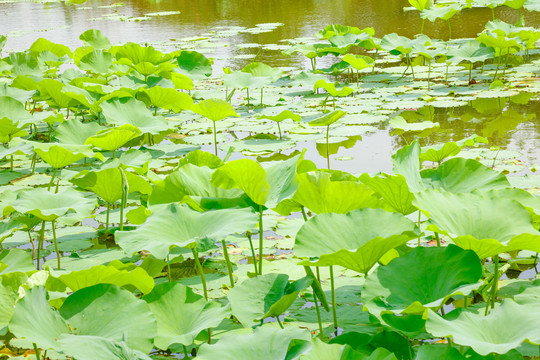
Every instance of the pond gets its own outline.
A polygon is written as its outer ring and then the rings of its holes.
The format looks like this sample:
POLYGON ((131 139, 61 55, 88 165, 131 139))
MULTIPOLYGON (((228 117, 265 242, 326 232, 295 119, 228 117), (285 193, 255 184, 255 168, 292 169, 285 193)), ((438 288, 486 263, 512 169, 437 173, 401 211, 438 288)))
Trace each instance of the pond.
MULTIPOLYGON (((220 74, 224 66, 237 70, 255 60, 286 69, 310 69, 310 61, 298 53, 285 58, 280 51, 289 47, 287 42, 313 38, 316 32, 333 23, 355 26, 360 28, 373 27, 377 38, 394 32, 413 39, 423 25, 417 11, 404 11, 407 1, 386 0, 344 1, 338 4, 334 1, 289 1, 285 0, 263 1, 164 0, 160 1, 129 0, 119 3, 91 0, 81 5, 66 5, 62 2, 7 1, 1 2, 0 21, 0 33, 8 35, 5 51, 24 50, 40 37, 75 48, 82 45, 78 35, 90 28, 99 29, 115 44, 131 41, 148 44, 164 50, 183 49, 195 49, 214 59, 214 74, 220 74), (255 25, 277 23, 281 25, 265 29, 255 25)), ((422 145, 430 145, 446 141, 462 139, 473 134, 483 136, 489 140, 489 145, 521 152, 519 164, 507 165, 509 173, 523 173, 527 167, 539 163, 540 155, 539 115, 540 107, 536 96, 518 105, 506 98, 498 109, 480 113, 474 109, 474 104, 449 104, 434 109, 432 121, 440 123, 440 130, 423 136, 420 140, 422 145)), ((391 135, 387 125, 378 125, 377 129, 359 137, 351 138, 331 156, 343 161, 333 161, 333 167, 355 173, 384 171, 389 172, 392 166, 390 155, 413 138, 411 133, 400 136, 391 135)), ((487 8, 465 9, 451 20, 453 38, 473 38, 483 30, 485 23, 491 19, 491 10, 487 8)), ((449 39, 447 23, 439 20, 433 23, 426 21, 423 32, 432 38, 449 39)), ((323 167, 326 163, 324 151, 319 145, 318 152, 314 142, 305 142, 300 147, 308 147, 307 157, 323 167)), ((518 18, 518 11, 504 6, 495 8, 495 17, 513 24, 518 18)), ((526 26, 540 27, 540 18, 537 13, 524 11, 526 26)), ((319 68, 329 66, 337 60, 330 54, 319 61, 319 68)), ((415 98, 414 94, 401 93, 386 98, 394 101, 415 98)), ((410 108, 423 107, 417 103, 410 108)), ((379 110, 377 106, 366 110, 379 110)))

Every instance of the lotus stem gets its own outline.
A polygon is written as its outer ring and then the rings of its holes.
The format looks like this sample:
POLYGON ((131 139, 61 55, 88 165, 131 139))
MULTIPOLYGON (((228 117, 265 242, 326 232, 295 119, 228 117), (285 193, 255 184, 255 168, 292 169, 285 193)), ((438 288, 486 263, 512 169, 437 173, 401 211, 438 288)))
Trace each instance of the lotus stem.
POLYGON ((494 7, 491 8, 492 16, 492 20, 495 21, 495 16, 494 7))
POLYGON ((329 99, 330 94, 329 93, 323 101, 322 104, 322 111, 324 111, 326 104, 328 97, 329 99))
POLYGON ((377 48, 374 56, 374 59, 372 71, 372 75, 374 74, 375 70, 375 66, 378 53, 378 49, 377 48))
POLYGON ((121 172, 122 182, 122 194, 120 212, 120 221, 119 228, 120 226, 120 231, 123 231, 124 219, 124 209, 127 204, 127 198, 129 190, 128 185, 127 179, 124 172, 121 168, 119 168, 120 174, 121 172))
POLYGON ((247 237, 249 242, 252 254, 254 269, 254 273, 257 274, 258 274, 257 261, 253 244, 251 236, 252 235, 251 232, 248 231, 246 234, 247 237))
MULTIPOLYGON (((418 227, 420 230, 421 218, 421 212, 422 211, 418 210, 418 227)), ((419 234, 418 239, 418 246, 420 246, 421 242, 421 237, 419 234)))
POLYGON ((54 181, 55 175, 56 177, 57 171, 59 169, 55 168, 51 179, 48 185, 48 191, 50 191, 50 189, 54 181))
POLYGON ((207 287, 203 268, 199 260, 199 259, 197 251, 193 248, 192 251, 194 258, 199 274, 200 275, 203 288, 203 291, 205 299, 208 300, 208 298, 207 287))
POLYGON ((284 327, 280 319, 279 320, 279 316, 280 315, 276 316, 277 321, 281 329, 284 329, 284 327))
POLYGON ((32 248, 32 260, 34 260, 35 251, 36 249, 35 250, 35 245, 33 241, 33 238, 32 238, 30 230, 27 231, 29 238, 32 248))
POLYGON ((14 156, 15 155, 11 154, 10 159, 10 170, 13 171, 14 169, 14 156))
POLYGON ((35 354, 36 360, 40 360, 40 356, 38 347, 37 347, 36 343, 32 343, 35 354))
POLYGON ((247 96, 247 106, 249 109, 250 103, 250 101, 249 88, 246 88, 247 96))
POLYGON ((409 65, 411 69, 413 80, 415 80, 414 67, 412 64, 412 62, 410 58, 410 56, 411 55, 407 54, 407 57, 409 65))
POLYGON ((61 266, 60 253, 58 248, 58 244, 56 235, 55 226, 55 221, 54 219, 51 223, 54 243, 55 247, 55 251, 57 256, 57 270, 60 270, 61 266))
POLYGON ((262 205, 259 205, 259 266, 258 271, 259 269, 259 274, 262 275, 263 273, 263 268, 262 270, 263 264, 263 241, 264 237, 263 230, 263 210, 262 205))
POLYGON ((403 73, 402 74, 401 78, 399 79, 402 79, 405 75, 407 71, 409 68, 409 63, 407 60, 407 66, 403 73))
POLYGON ((437 232, 433 233, 435 234, 436 241, 437 243, 437 247, 440 247, 441 245, 439 234, 437 232))
POLYGON ((217 136, 216 123, 217 122, 213 121, 214 133, 213 131, 214 141, 215 154, 216 156, 218 155, 217 142, 217 136))
MULTIPOLYGON (((311 277, 313 280, 311 284, 312 289, 314 294, 319 294, 317 295, 321 302, 321 304, 325 309, 328 312, 330 312, 330 307, 320 284, 320 279, 317 278, 309 266, 304 266, 304 270, 305 270, 307 276, 311 277)), ((317 271, 318 271, 319 267, 316 267, 317 271)))
POLYGON ((31 171, 32 176, 35 172, 35 167, 37 160, 37 155, 38 154, 34 153, 32 158, 31 167, 32 170, 31 171))
POLYGON ((45 228, 45 221, 43 221, 42 224, 40 232, 40 237, 38 242, 37 255, 37 263, 36 270, 40 271, 39 270, 40 266, 40 251, 43 245, 45 228))
POLYGON ((422 19, 421 29, 420 34, 423 34, 425 22, 425 19, 422 19))
POLYGON ((225 240, 222 240, 223 253, 226 261, 228 271, 229 281, 230 279, 231 288, 234 288, 234 284, 233 271, 232 265, 229 257, 228 250, 225 240))
POLYGON ((172 281, 171 275, 171 271, 170 260, 169 255, 168 254, 166 259, 167 263, 167 267, 168 281, 170 284, 172 281))
POLYGON ((109 223, 110 207, 110 203, 107 203, 106 221, 106 226, 105 233, 106 235, 109 231, 109 223))
POLYGON ((282 134, 279 122, 277 122, 277 123, 279 134, 280 141, 282 138, 282 134))
POLYGON ((263 102, 263 89, 261 86, 261 104, 260 102, 261 107, 264 107, 263 102))
POLYGON ((494 271, 492 287, 490 297, 486 303, 485 316, 487 316, 489 312, 490 305, 491 303, 491 307, 493 310, 495 303, 495 299, 498 286, 498 282, 499 274, 498 272, 499 268, 499 259, 498 255, 495 255, 493 259, 494 263, 494 271))
MULTIPOLYGON (((501 61, 501 57, 502 55, 503 54, 499 54, 499 58, 498 59, 496 71, 495 73, 492 81, 495 81, 497 76, 501 61)), ((502 49, 501 52, 502 53, 502 49)))
POLYGON ((304 206, 301 206, 301 211, 304 221, 307 222, 308 220, 305 210, 304 206))
POLYGON ((450 19, 446 20, 447 24, 448 24, 449 34, 449 40, 453 39, 452 38, 451 25, 449 20, 450 19))
POLYGON ((509 59, 510 54, 509 53, 509 49, 506 56, 506 59, 504 64, 503 73, 503 77, 505 74, 505 72, 507 68, 507 66, 509 59))
POLYGON ((319 307, 318 300, 316 293, 314 291, 313 295, 313 299, 314 299, 316 313, 318 322, 319 330, 319 337, 322 341, 324 337, 323 331, 322 320, 319 307))
POLYGON ((428 91, 430 91, 430 81, 431 65, 431 60, 429 60, 428 63, 428 91))
POLYGON ((336 100, 334 95, 333 97, 333 110, 335 110, 336 106, 336 100))
POLYGON ((469 83, 471 82, 472 78, 472 71, 473 65, 471 62, 471 65, 469 69, 469 83))
POLYGON ((331 285, 331 296, 332 306, 333 324, 335 329, 335 333, 337 336, 338 327, 337 314, 337 310, 335 287, 333 270, 333 266, 331 265, 329 266, 331 285))
POLYGON ((329 129, 330 125, 327 125, 326 140, 327 164, 327 168, 330 169, 330 165, 329 150, 329 129))

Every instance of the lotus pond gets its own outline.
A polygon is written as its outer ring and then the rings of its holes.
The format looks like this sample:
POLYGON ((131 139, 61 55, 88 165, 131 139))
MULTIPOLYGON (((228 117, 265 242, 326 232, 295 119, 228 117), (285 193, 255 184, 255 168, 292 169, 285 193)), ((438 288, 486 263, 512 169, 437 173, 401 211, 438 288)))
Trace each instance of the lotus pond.
MULTIPOLYGON (((46 36, 24 43, 31 36, 15 32, 0 37, 0 161, 0 359, 157 359, 180 358, 217 359, 371 359, 490 359, 511 360, 540 358, 540 283, 537 266, 540 249, 540 178, 536 175, 539 96, 538 0, 482 0, 436 3, 412 0, 400 4, 400 17, 412 19, 407 36, 374 28, 324 24, 309 36, 264 43, 228 43, 226 39, 272 33, 291 24, 263 21, 250 27, 223 24, 207 32, 165 42, 119 39, 85 25, 76 41, 56 42, 46 36), (474 12, 483 20, 476 34, 464 35, 455 25, 474 12)), ((141 24, 183 15, 161 7, 137 16, 120 12, 126 5, 68 0, 46 5, 72 14, 96 10, 93 21, 141 24)), ((1 4, 19 10, 41 4, 7 0, 1 4)))

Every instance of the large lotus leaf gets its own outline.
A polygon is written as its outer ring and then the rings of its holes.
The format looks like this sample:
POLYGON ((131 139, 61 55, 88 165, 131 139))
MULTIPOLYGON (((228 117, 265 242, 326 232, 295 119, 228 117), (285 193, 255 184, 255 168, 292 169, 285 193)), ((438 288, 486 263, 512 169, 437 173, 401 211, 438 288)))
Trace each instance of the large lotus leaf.
POLYGON ((449 4, 433 6, 425 9, 421 11, 420 15, 422 19, 427 19, 432 22, 435 22, 438 18, 446 21, 450 19, 462 9, 463 5, 458 3, 453 4, 449 4))
POLYGON ((100 30, 93 29, 89 29, 81 34, 78 39, 82 40, 87 46, 90 46, 96 49, 107 49, 111 47, 110 41, 107 37, 102 34, 100 30))
POLYGON ((362 174, 359 179, 370 188, 379 194, 390 207, 396 211, 404 215, 407 215, 417 210, 415 206, 412 203, 415 195, 410 192, 405 179, 402 175, 386 175, 370 177, 368 174, 362 174))
POLYGON ((177 113, 183 110, 188 110, 192 108, 193 104, 193 99, 187 93, 179 92, 175 89, 171 88, 163 88, 159 86, 155 86, 149 89, 144 89, 139 93, 138 98, 143 101, 149 106, 152 105, 167 110, 171 110, 177 113))
POLYGON ((411 145, 407 145, 400 149, 392 156, 394 163, 394 167, 393 169, 394 173, 404 176, 410 191, 414 193, 421 191, 425 189, 425 185, 424 185, 420 175, 420 162, 419 158, 421 149, 417 141, 414 141, 411 145))
POLYGON ((266 207, 273 208, 277 206, 283 200, 292 198, 298 187, 297 175, 297 166, 303 161, 305 150, 302 153, 284 161, 278 161, 270 163, 265 163, 265 169, 267 176, 268 184, 271 186, 265 203, 264 204, 266 207))
POLYGON ((316 337, 313 341, 313 347, 308 351, 303 354, 300 358, 302 360, 359 360, 363 359, 376 360, 395 360, 395 356, 387 351, 386 352, 385 356, 376 357, 372 356, 367 357, 363 354, 356 351, 349 345, 333 344, 327 344, 316 337))
POLYGON ((96 134, 91 136, 86 139, 85 143, 99 148, 107 151, 115 150, 121 147, 131 140, 141 135, 141 130, 137 127, 133 125, 129 124, 125 124, 120 126, 108 129, 101 130, 96 134))
POLYGON ((36 58, 32 56, 25 52, 16 52, 11 54, 5 59, 8 64, 12 65, 11 72, 13 76, 26 75, 35 77, 39 78, 43 76, 41 64, 39 64, 36 58))
POLYGON ((314 265, 318 266, 339 265, 366 274, 376 262, 386 253, 390 250, 405 243, 409 240, 418 236, 418 229, 414 223, 400 214, 392 213, 379 209, 364 208, 352 211, 347 214, 320 214, 310 219, 301 227, 296 236, 294 251, 298 257, 318 257, 316 261, 304 261, 301 265, 314 265))
MULTIPOLYGON (((113 203, 122 198, 123 179, 122 178, 121 170, 117 168, 110 168, 98 171, 91 171, 71 179, 71 182, 84 189, 92 191, 105 201, 109 203, 113 203)), ((128 184, 129 192, 140 192, 143 194, 150 194, 152 191, 152 187, 148 181, 137 175, 128 171, 124 171, 128 184)))
POLYGON ((310 342, 311 336, 308 331, 294 327, 288 327, 284 329, 280 329, 272 327, 257 327, 252 334, 236 333, 232 332, 223 336, 217 343, 212 345, 206 344, 202 345, 197 355, 197 359, 202 360, 213 360, 217 359, 226 360, 236 360, 240 359, 249 360, 281 360, 290 358, 292 359, 297 356, 295 347, 291 345, 291 350, 292 356, 288 357, 290 346, 292 342, 310 342))
POLYGON ((185 205, 172 204, 152 213, 143 225, 132 231, 117 231, 115 235, 118 245, 123 248, 126 253, 131 254, 143 250, 150 251, 157 259, 165 259, 172 246, 195 248, 199 241, 209 240, 214 241, 220 240, 231 234, 244 232, 255 227, 257 216, 249 209, 231 209, 217 210, 200 213, 191 209, 185 205))
POLYGON ((83 123, 77 119, 71 119, 60 124, 55 130, 55 136, 57 140, 61 143, 66 144, 73 144, 84 145, 87 138, 94 135, 104 128, 95 122, 83 123))
POLYGON ((362 302, 372 314, 379 316, 383 313, 389 311, 397 313, 422 314, 429 308, 436 309, 443 305, 447 298, 455 294, 468 294, 477 284, 482 275, 482 265, 477 255, 472 251, 463 249, 451 244, 447 247, 418 247, 403 256, 393 259, 388 265, 379 267, 367 277, 362 290, 362 302))
POLYGON ((402 116, 395 116, 390 120, 389 124, 392 129, 397 129, 402 132, 406 132, 410 131, 414 132, 418 132, 437 127, 441 126, 438 122, 424 121, 423 122, 411 123, 407 122, 402 116))
POLYGON ((0 142, 4 144, 8 143, 14 138, 28 135, 24 128, 28 124, 19 125, 19 122, 11 120, 7 118, 2 118, 0 121, 0 142))
POLYGON ((71 57, 72 53, 70 49, 66 46, 61 44, 57 44, 50 41, 44 38, 38 38, 30 47, 30 53, 34 56, 42 52, 47 51, 51 52, 58 57, 62 57, 66 55, 71 57))
POLYGON ((2 83, 0 86, 0 96, 4 96, 12 98, 24 104, 25 102, 30 100, 38 92, 34 90, 28 90, 20 89, 6 83, 2 83))
POLYGON ((230 310, 229 306, 222 306, 218 303, 213 301, 207 301, 200 295, 194 293, 190 287, 177 283, 165 283, 157 285, 151 293, 142 298, 147 302, 157 321, 157 335, 154 339, 155 346, 161 349, 166 350, 170 345, 177 344, 188 346, 192 344, 195 338, 201 331, 218 326, 224 318, 230 316, 230 310))
POLYGON ((409 0, 409 3, 418 10, 421 11, 427 8, 430 8, 433 4, 433 0, 409 0))
POLYGON ((62 168, 80 160, 84 158, 97 158, 103 161, 103 155, 100 153, 94 153, 92 150, 92 146, 88 145, 66 144, 44 143, 34 143, 34 150, 41 158, 44 161, 52 167, 56 169, 62 168))
POLYGON ((315 119, 310 121, 309 124, 311 126, 328 126, 334 123, 344 116, 346 113, 340 110, 335 110, 335 111, 325 114, 315 119))
POLYGON ((463 360, 468 359, 463 355, 462 355, 458 349, 454 347, 450 347, 446 345, 439 345, 441 346, 433 345, 423 345, 417 348, 416 356, 415 356, 414 360, 430 360, 434 359, 447 360, 463 360))
POLYGON ((282 73, 280 69, 272 67, 263 63, 258 62, 254 62, 245 66, 242 70, 242 72, 250 73, 253 77, 258 78, 267 78, 268 82, 272 82, 280 78, 282 73))
POLYGON ((327 91, 331 96, 336 97, 344 97, 349 95, 353 93, 354 91, 355 90, 349 87, 343 87, 342 89, 338 90, 336 88, 334 84, 333 83, 329 83, 322 79, 319 80, 314 83, 313 91, 314 91, 320 88, 321 88, 327 91))
POLYGON ((215 169, 223 165, 225 163, 219 157, 211 153, 204 151, 200 150, 196 150, 190 152, 185 156, 178 161, 178 166, 181 167, 188 163, 195 165, 199 167, 207 167, 211 169, 215 169))
POLYGON ((344 214, 356 209, 367 207, 380 207, 381 202, 374 192, 361 183, 350 181, 332 181, 330 172, 307 172, 298 174, 298 188, 292 199, 317 214, 324 213, 335 213, 344 214))
POLYGON ((272 115, 264 115, 259 117, 259 119, 269 119, 279 123, 287 119, 290 119, 298 123, 301 119, 300 115, 294 114, 292 111, 288 110, 284 110, 279 113, 279 114, 271 116, 272 115))
POLYGON ((148 293, 153 290, 154 284, 153 278, 149 276, 145 270, 139 267, 131 269, 126 267, 120 262, 116 260, 106 265, 99 265, 85 270, 75 271, 61 275, 57 278, 72 291, 74 292, 84 288, 98 284, 112 284, 121 287, 128 286, 132 286, 138 289, 143 293, 148 293))
POLYGON ((194 85, 192 80, 187 76, 183 74, 177 73, 171 73, 170 76, 171 76, 171 80, 173 83, 176 89, 191 90, 193 89, 194 85))
POLYGON ((275 317, 284 313, 292 304, 296 299, 300 291, 306 289, 311 283, 311 277, 303 278, 294 282, 290 283, 288 275, 282 274, 271 273, 245 280, 240 284, 231 289, 227 296, 231 305, 233 315, 246 327, 250 327, 260 323, 261 320, 270 317, 275 317))
MULTIPOLYGON (((16 272, 27 273, 35 270, 35 267, 32 258, 31 254, 22 249, 11 249, 0 252, 0 274, 4 274, 16 272)), ((21 224, 18 225, 22 227, 21 224)))
POLYGON ((126 59, 134 65, 146 62, 156 65, 169 60, 169 56, 164 56, 161 52, 156 50, 151 46, 144 46, 144 47, 139 44, 131 42, 127 42, 121 46, 115 46, 110 48, 110 52, 114 54, 118 60, 122 59, 126 59))
POLYGON ((242 89, 247 88, 254 88, 258 86, 263 86, 258 84, 260 83, 253 77, 254 76, 250 73, 239 71, 235 71, 223 74, 224 83, 227 88, 238 88, 242 89))
POLYGON ((125 124, 130 124, 139 128, 143 133, 158 134, 169 129, 171 127, 163 117, 159 116, 153 116, 144 104, 144 103, 133 98, 125 98, 121 99, 115 99, 101 103, 104 117, 105 117, 108 123, 119 126, 125 124))
POLYGON ((90 71, 90 72, 98 74, 110 74, 114 59, 113 55, 103 50, 93 50, 82 56, 78 61, 78 67, 82 70, 90 71))
POLYGON ((15 309, 15 305, 19 297, 18 288, 24 283, 26 279, 26 275, 19 273, 11 273, 9 274, 2 274, 0 277, 0 307, 3 311, 0 311, 0 330, 8 326, 10 320, 15 309))
POLYGON ((458 64, 463 61, 467 61, 474 64, 476 62, 483 62, 488 59, 493 58, 495 54, 493 48, 482 46, 478 42, 474 41, 470 41, 460 45, 458 48, 453 48, 449 49, 448 53, 451 63, 458 64))
POLYGON ((395 33, 391 33, 393 34, 388 34, 383 37, 380 45, 382 49, 386 50, 395 55, 402 54, 407 54, 411 53, 412 49, 412 45, 411 40, 405 37, 399 35, 395 33))
POLYGON ((225 189, 213 186, 210 181, 212 176, 213 170, 205 166, 200 167, 190 163, 189 162, 167 176, 163 181, 156 183, 149 199, 150 204, 155 205, 182 201, 186 195, 192 196, 196 196, 204 198, 236 198, 242 195, 243 191, 236 189, 225 189))
POLYGON ((493 170, 473 159, 453 158, 441 164, 437 169, 426 169, 421 172, 422 179, 428 188, 441 188, 447 191, 457 193, 467 193, 476 190, 490 190, 508 188, 510 184, 505 176, 501 173, 493 170))
POLYGON ((187 51, 183 50, 177 58, 177 60, 180 70, 180 72, 191 77, 196 78, 202 78, 210 76, 212 73, 212 67, 210 61, 202 54, 196 51, 187 51))
POLYGON ((39 91, 41 96, 49 99, 48 102, 53 106, 61 108, 66 108, 74 106, 80 105, 80 102, 71 96, 67 94, 63 91, 64 85, 63 83, 57 80, 51 79, 43 79, 37 83, 37 88, 39 91))
POLYGON ((456 344, 469 346, 480 355, 487 355, 491 353, 503 354, 518 347, 524 342, 540 345, 540 315, 537 303, 521 305, 508 298, 500 305, 491 310, 486 317, 483 312, 477 313, 463 310, 457 317, 447 320, 432 312, 427 315, 426 330, 436 337, 451 337, 456 344))
POLYGON ((416 194, 415 205, 426 213, 436 230, 444 232, 451 236, 456 244, 466 249, 474 249, 482 259, 505 251, 522 250, 540 251, 540 236, 533 226, 530 213, 520 204, 513 200, 498 197, 495 193, 488 194, 468 193, 461 193, 457 194, 435 190, 428 190, 416 194))
POLYGON ((10 96, 0 96, 0 118, 6 118, 13 121, 24 121, 28 120, 33 116, 29 112, 24 109, 24 104, 10 96))
POLYGON ((495 48, 496 52, 496 56, 502 56, 502 49, 505 49, 504 53, 512 51, 514 52, 520 50, 523 46, 518 42, 520 38, 508 38, 504 32, 500 30, 496 30, 492 32, 485 32, 480 34, 476 39, 478 41, 483 44, 487 47, 495 48))
POLYGON ((89 216, 94 209, 96 201, 92 199, 85 198, 82 193, 71 188, 67 188, 55 193, 48 191, 44 188, 36 188, 19 193, 17 199, 4 209, 4 214, 11 211, 15 210, 21 213, 25 213, 33 215, 45 221, 51 221, 55 220, 59 217, 73 211, 82 217, 89 216))
POLYGON ((151 360, 151 358, 141 351, 131 349, 125 341, 118 341, 110 339, 104 337, 80 335, 62 334, 58 340, 62 352, 79 360, 109 360, 113 359, 132 360, 151 360))
POLYGON ((523 7, 527 0, 506 0, 504 3, 504 5, 510 7, 514 9, 520 9, 523 7))
POLYGON ((231 104, 223 100, 219 99, 208 99, 200 102, 192 106, 191 110, 196 113, 201 115, 213 121, 219 121, 231 116, 235 117, 239 116, 235 111, 231 104))
POLYGON ((373 58, 363 55, 359 55, 347 54, 343 57, 343 61, 344 61, 350 64, 357 70, 361 70, 368 67, 372 67, 374 66, 374 62, 373 58))

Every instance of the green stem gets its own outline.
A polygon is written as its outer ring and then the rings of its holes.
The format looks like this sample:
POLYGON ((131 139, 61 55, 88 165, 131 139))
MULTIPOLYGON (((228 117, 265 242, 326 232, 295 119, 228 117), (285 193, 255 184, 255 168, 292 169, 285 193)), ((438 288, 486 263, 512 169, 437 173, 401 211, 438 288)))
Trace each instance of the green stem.
POLYGON ((29 238, 33 251, 32 252, 32 260, 34 260, 35 252, 35 246, 30 230, 27 231, 29 238))
POLYGON ((263 268, 262 270, 263 264, 262 265, 263 260, 263 241, 264 237, 263 230, 263 210, 262 205, 259 205, 259 266, 258 271, 259 269, 259 274, 262 275, 263 273, 263 268))
POLYGON ((254 273, 257 274, 258 274, 257 261, 255 252, 250 232, 247 232, 246 235, 248 239, 250 246, 252 254, 254 269, 254 273))
POLYGON ((207 287, 204 273, 203 268, 199 260, 198 254, 196 250, 192 248, 192 253, 194 257, 195 262, 202 282, 204 296, 207 301, 208 299, 207 287))
POLYGON ((127 203, 127 198, 129 190, 128 185, 127 179, 125 175, 123 168, 119 168, 120 174, 121 172, 122 182, 122 194, 120 212, 120 221, 119 228, 120 226, 120 231, 123 231, 124 219, 124 208, 126 207, 127 203))
POLYGON ((492 20, 495 21, 495 16, 494 7, 491 8, 492 16, 492 20))
POLYGON ((409 54, 407 54, 407 57, 409 64, 410 65, 412 74, 413 80, 415 80, 414 67, 412 64, 412 62, 410 58, 409 54))
MULTIPOLYGON (((314 295, 315 293, 321 302, 321 304, 327 312, 330 312, 330 307, 326 298, 326 296, 321 286, 320 281, 315 275, 309 266, 304 266, 304 270, 305 270, 307 276, 312 278, 313 281, 312 281, 311 285, 314 295)), ((318 274, 318 267, 316 267, 318 274)))
POLYGON ((249 109, 250 103, 250 101, 249 88, 246 88, 247 96, 247 106, 249 109))
POLYGON ((313 295, 313 299, 314 299, 316 313, 318 322, 319 330, 319 338, 322 340, 324 336, 323 333, 323 329, 322 320, 319 307, 318 300, 316 293, 314 291, 313 295))
POLYGON ((11 154, 10 159, 10 170, 13 171, 14 169, 14 156, 15 155, 11 154))
POLYGON ((473 65, 471 62, 471 65, 469 69, 469 83, 471 82, 472 78, 472 71, 473 65))
POLYGON ((38 242, 37 257, 37 265, 36 269, 39 271, 40 267, 40 251, 43 246, 44 239, 45 225, 45 221, 43 221, 42 224, 40 232, 40 237, 38 242))
POLYGON ((498 279, 499 275, 498 271, 499 269, 499 259, 498 255, 495 255, 494 262, 494 271, 492 287, 490 297, 491 298, 487 300, 485 311, 485 316, 487 316, 489 311, 490 304, 491 304, 491 308, 494 308, 495 300, 496 293, 498 285, 498 279))
POLYGON ((281 329, 284 329, 284 327, 280 319, 279 320, 279 316, 280 315, 276 316, 277 321, 281 329))
POLYGON ((420 33, 423 34, 425 22, 425 19, 422 19, 421 29, 420 33))
POLYGON ((305 210, 304 206, 301 206, 301 211, 303 218, 305 222, 308 221, 308 220, 305 210))
POLYGON ((34 153, 32 158, 31 167, 32 171, 31 174, 33 175, 35 172, 35 168, 37 160, 37 155, 38 154, 34 153))
POLYGON ((263 106, 263 89, 261 86, 261 104, 260 104, 262 108, 263 106))
POLYGON ((377 48, 374 56, 374 59, 372 71, 372 75, 374 74, 375 70, 375 66, 378 53, 378 49, 377 48))
POLYGON ((440 247, 441 245, 439 234, 437 232, 433 233, 435 234, 435 236, 437 243, 437 247, 440 247))
POLYGON ((492 81, 496 81, 495 80, 497 76, 501 61, 502 51, 501 49, 501 54, 499 54, 497 65, 496 71, 495 73, 492 81))
POLYGON ((214 131, 213 133, 214 137, 214 143, 215 153, 216 157, 218 155, 217 142, 217 136, 216 123, 217 122, 213 121, 214 131))
POLYGON ((333 265, 329 266, 330 273, 331 287, 331 293, 332 307, 333 323, 335 330, 337 336, 338 325, 337 316, 337 309, 336 298, 335 287, 333 269, 333 265))
POLYGON ((449 20, 446 20, 448 25, 449 31, 449 40, 452 39, 451 25, 449 20))
POLYGON ((506 56, 506 59, 504 64, 503 73, 503 77, 505 74, 505 72, 507 68, 507 66, 509 59, 509 49, 506 56))
POLYGON ((430 91, 430 81, 431 65, 431 59, 428 63, 428 91, 430 91))
POLYGON ((105 234, 107 234, 109 230, 109 220, 110 216, 109 218, 110 212, 110 203, 107 203, 106 221, 106 225, 105 234))
MULTIPOLYGON (((421 219, 421 212, 422 211, 418 210, 418 229, 420 229, 421 219)), ((418 246, 420 246, 421 242, 421 237, 419 234, 418 239, 418 246)))
POLYGON ((35 352, 35 354, 36 360, 40 360, 40 356, 38 348, 36 344, 37 343, 33 343, 33 348, 35 352))
POLYGON ((326 104, 328 97, 329 99, 330 94, 329 93, 323 101, 322 106, 322 111, 324 111, 326 104))
POLYGON ((327 159, 327 168, 330 169, 330 165, 329 150, 329 129, 330 125, 327 125, 326 140, 327 159))
POLYGON ((231 288, 234 288, 234 284, 233 271, 232 265, 229 256, 227 246, 225 240, 222 240, 223 253, 226 261, 231 288))
POLYGON ((51 223, 54 243, 55 247, 55 251, 57 256, 57 270, 60 270, 61 266, 60 253, 58 248, 58 244, 56 235, 55 226, 55 221, 54 219, 51 223))
POLYGON ((167 263, 167 267, 168 281, 170 284, 172 281, 171 274, 170 259, 168 254, 166 258, 167 263))
POLYGON ((56 168, 55 168, 51 179, 48 185, 48 190, 49 192, 52 185, 58 169, 56 168))
POLYGON ((277 123, 279 134, 280 141, 282 138, 282 134, 279 122, 277 122, 277 123))

